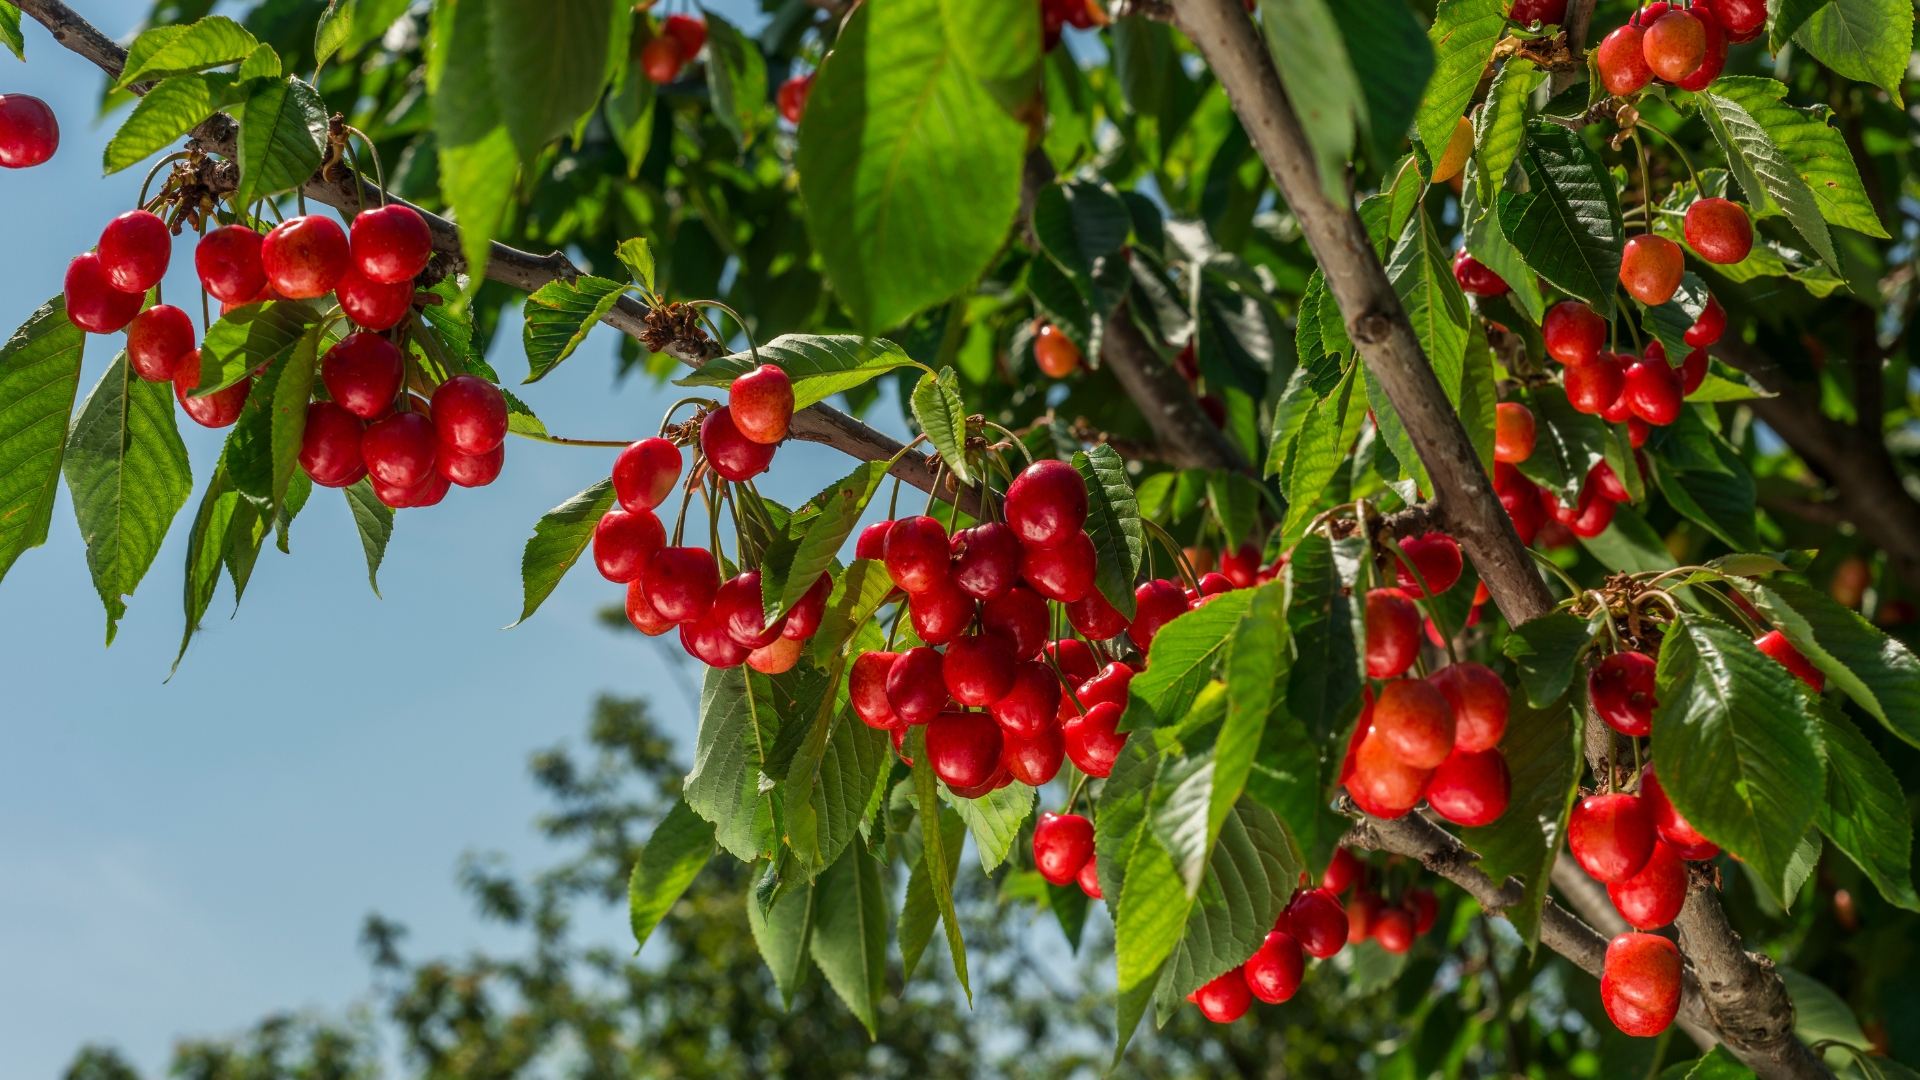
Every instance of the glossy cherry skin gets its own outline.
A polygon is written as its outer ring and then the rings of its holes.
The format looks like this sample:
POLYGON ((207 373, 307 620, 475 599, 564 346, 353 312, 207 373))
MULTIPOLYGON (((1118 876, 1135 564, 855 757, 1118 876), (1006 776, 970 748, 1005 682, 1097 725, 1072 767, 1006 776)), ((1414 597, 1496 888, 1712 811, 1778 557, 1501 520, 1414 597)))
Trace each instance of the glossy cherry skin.
POLYGON ((630 624, 646 636, 657 637, 674 628, 677 624, 659 613, 645 593, 643 576, 628 584, 625 609, 630 624))
POLYGON ((1528 460, 1532 455, 1536 442, 1536 425, 1532 412, 1523 405, 1513 402, 1502 402, 1496 406, 1495 461, 1516 464, 1528 460))
POLYGON ((703 20, 688 15, 676 13, 666 16, 662 31, 679 42, 684 56, 691 58, 697 55, 707 40, 707 27, 703 20))
POLYGON ((1615 96, 1624 96, 1636 93, 1647 85, 1654 76, 1643 52, 1644 30, 1628 24, 1615 30, 1603 39, 1595 54, 1602 84, 1608 93, 1615 96))
POLYGON ((1599 495, 1594 488, 1584 489, 1575 514, 1565 523, 1576 536, 1590 539, 1599 536, 1609 527, 1615 514, 1616 503, 1599 495))
POLYGON ((1442 693, 1449 705, 1455 720, 1454 751, 1460 753, 1475 753, 1492 749, 1498 745, 1505 732, 1509 716, 1510 694, 1504 683, 1490 668, 1476 662, 1466 661, 1445 666, 1426 680, 1442 693))
POLYGON ((616 583, 630 583, 639 577, 647 561, 666 544, 663 524, 648 510, 633 515, 617 508, 607 511, 596 525, 592 545, 595 564, 602 576, 616 583))
POLYGON ((436 448, 435 469, 452 484, 469 488, 486 486, 498 478, 504 463, 504 443, 483 454, 473 455, 461 453, 442 444, 436 448))
POLYGON ((1778 631, 1774 630, 1754 640, 1754 644, 1760 651, 1784 666, 1805 684, 1817 693, 1823 692, 1825 675, 1778 631))
POLYGON ((641 68, 650 81, 663 85, 671 82, 676 78, 685 58, 682 47, 676 39, 670 36, 660 36, 647 41, 640 53, 641 68))
POLYGON ((1212 1022, 1222 1024, 1232 1023, 1242 1017, 1250 1007, 1252 997, 1241 968, 1236 967, 1211 980, 1190 995, 1189 999, 1197 1005, 1203 1015, 1212 1022))
POLYGON ((804 640, 811 637, 817 630, 823 618, 825 607, 831 595, 834 584, 832 572, 823 572, 790 611, 782 630, 782 636, 793 640, 804 640))
POLYGON ((1738 44, 1753 40, 1765 29, 1768 16, 1765 0, 1705 0, 1705 6, 1709 9, 1732 43, 1738 44))
POLYGON ((267 286, 268 282, 262 263, 263 238, 259 233, 240 225, 228 225, 211 231, 201 238, 195 249, 195 269, 206 291, 216 299, 228 303, 243 304, 253 301, 267 286))
POLYGON ((359 443, 364 429, 363 421, 335 403, 315 401, 308 404, 299 459, 301 466, 315 483, 328 487, 347 486, 340 481, 365 471, 359 443))
POLYGON ((682 466, 681 451, 666 439, 655 437, 637 441, 622 450, 616 459, 611 473, 617 499, 621 506, 630 511, 655 508, 667 499, 679 478, 682 466))
POLYGON ((464 454, 481 454, 500 446, 508 433, 508 415, 506 400, 499 388, 479 376, 463 374, 453 376, 436 389, 432 398, 432 416, 441 442, 464 454))
POLYGON ((156 305, 136 315, 127 328, 127 352, 129 364, 141 378, 154 382, 170 381, 179 357, 195 347, 195 331, 190 317, 182 310, 171 305, 156 305))
POLYGON ((1068 620, 1075 630, 1094 641, 1108 641, 1129 629, 1129 623, 1125 616, 1108 601, 1097 588, 1088 590, 1088 594, 1079 600, 1066 605, 1068 620))
POLYGON ((950 546, 945 527, 936 519, 926 515, 895 521, 886 535, 885 546, 885 562, 890 577, 895 585, 911 595, 929 590, 948 581, 950 546))
POLYGON ((745 438, 752 442, 765 445, 776 444, 786 437, 794 410, 795 398, 791 381, 784 370, 775 365, 763 364, 753 370, 739 376, 732 382, 729 392, 729 406, 734 424, 745 438))
POLYGON ((1626 1034, 1639 1037, 1653 1037, 1666 1030, 1676 1016, 1681 1001, 1682 957, 1675 943, 1665 937, 1642 933, 1627 933, 1613 939, 1606 950, 1600 993, 1609 1018, 1626 1034))
POLYGON ((1705 348, 1695 348, 1686 356, 1681 369, 1681 388, 1683 396, 1690 397, 1702 386, 1709 371, 1709 357, 1705 348))
POLYGON ((1440 765, 1454 749, 1456 721, 1445 696, 1430 683, 1415 679, 1398 679, 1387 683, 1380 689, 1373 712, 1374 738, 1381 740, 1389 752, 1403 764, 1416 769, 1432 769, 1440 765))
POLYGON ((1081 869, 1095 853, 1095 832, 1091 821, 1080 815, 1041 812, 1034 831, 1033 848, 1035 866, 1046 880, 1056 885, 1064 885, 1076 879, 1081 869))
POLYGON ((1610 655, 1593 668, 1588 677, 1588 695, 1598 715, 1616 731, 1632 737, 1651 736, 1653 711, 1656 705, 1655 686, 1656 662, 1644 653, 1623 651, 1610 655))
POLYGON ((981 623, 984 630, 1007 640, 1016 660, 1030 660, 1038 656, 1046 643, 1050 621, 1046 603, 1038 594, 1023 586, 1014 586, 1004 594, 981 604, 981 623))
POLYGON ((1498 274, 1475 258, 1464 247, 1455 254, 1452 266, 1453 273, 1462 290, 1471 295, 1494 297, 1505 295, 1511 291, 1510 286, 1498 274))
POLYGON ((1048 548, 1025 546, 1020 557, 1019 570, 1021 578, 1039 594, 1048 599, 1069 604, 1082 599, 1093 590, 1097 564, 1097 557, 1090 538, 1084 533, 1075 533, 1062 543, 1048 548))
POLYGON ((770 644, 749 654, 746 664, 755 670, 768 674, 779 674, 792 669, 797 665, 806 647, 802 641, 781 636, 770 644))
POLYGON ((1642 774, 1640 792, 1642 800, 1652 817, 1657 835, 1672 847, 1684 859, 1693 860, 1711 859, 1719 850, 1718 846, 1692 827, 1671 803, 1650 765, 1642 774))
POLYGON ((1063 692, 1054 671, 1043 662, 1028 660, 1015 665, 1013 680, 1008 691, 990 705, 990 714, 1010 736, 1029 739, 1056 729, 1063 692))
POLYGON ((1110 703, 1103 703, 1091 707, 1085 715, 1073 717, 1062 724, 1061 729, 1066 745, 1066 753, 1075 765, 1090 776, 1102 778, 1108 776, 1129 736, 1115 730, 1124 711, 1121 706, 1110 703))
POLYGON ((306 215, 286 220, 269 232, 262 243, 261 260, 267 279, 280 294, 289 299, 312 299, 329 293, 351 265, 350 247, 347 235, 333 219, 318 215, 306 215))
POLYGON ((1081 706, 1089 709, 1097 704, 1110 702, 1124 709, 1128 703, 1130 684, 1136 673, 1134 669, 1124 663, 1116 661, 1105 666, 1099 674, 1081 683, 1075 692, 1081 706))
POLYGON ((887 519, 864 528, 856 542, 856 559, 884 559, 885 543, 894 522, 887 519))
POLYGON ((1320 887, 1335 894, 1344 893, 1359 879, 1365 867, 1347 848, 1339 847, 1335 851, 1321 877, 1320 887))
POLYGON ((1684 254, 1679 245, 1664 237, 1643 233, 1627 240, 1619 277, 1621 284, 1631 296, 1645 304, 1656 307, 1670 300, 1679 287, 1684 271, 1684 254))
POLYGON ((1496 463, 1495 472, 1496 491, 1503 507, 1507 512, 1522 543, 1531 544, 1546 517, 1538 486, 1505 463, 1496 463), (1503 483, 1503 469, 1511 478, 1503 483))
POLYGON ((1392 954, 1403 954, 1411 948, 1415 937, 1413 915, 1404 909, 1395 907, 1382 911, 1374 928, 1374 937, 1383 949, 1392 954))
POLYGON ((1293 896, 1283 916, 1287 931, 1308 954, 1320 959, 1327 959, 1339 953, 1347 944, 1349 935, 1348 917, 1344 907, 1333 893, 1323 889, 1301 889, 1293 896))
POLYGON ((1365 659, 1368 678, 1395 679, 1409 669, 1419 653, 1420 615, 1414 603, 1400 589, 1375 589, 1368 592, 1365 601, 1366 636, 1365 659))
POLYGON ((1431 770, 1409 766, 1397 759, 1376 732, 1362 739, 1355 754, 1353 771, 1346 781, 1348 792, 1365 813, 1388 820, 1403 816, 1419 804, 1431 775, 1431 770))
POLYGON ((1686 9, 1673 8, 1646 27, 1642 42, 1642 50, 1648 66, 1658 78, 1671 83, 1677 83, 1696 73, 1706 58, 1707 38, 1700 19, 1686 9))
POLYGON ((1162 626, 1188 611, 1188 600, 1180 585, 1160 578, 1144 583, 1135 589, 1136 614, 1128 627, 1128 635, 1142 652, 1149 651, 1153 639, 1162 626))
POLYGON ((936 587, 908 597, 909 616, 915 631, 925 643, 932 645, 944 645, 965 632, 973 617, 976 602, 943 578, 936 587))
POLYGON ((1432 928, 1438 918, 1438 903, 1433 893, 1425 888, 1409 889, 1402 897, 1402 906, 1413 916, 1413 930, 1416 935, 1424 935, 1432 928))
POLYGON ((378 500, 390 508, 397 509, 434 505, 443 498, 448 488, 447 482, 435 472, 417 485, 407 488, 386 484, 377 477, 369 477, 371 486, 378 500))
POLYGON ((372 333, 356 333, 348 336, 332 347, 321 361, 321 379, 333 400, 355 415, 370 420, 379 417, 392 407, 404 376, 404 360, 398 348, 390 341, 372 333))
POLYGON ((23 94, 0 95, 0 168, 27 168, 42 164, 53 156, 59 146, 59 126, 54 112, 39 98, 23 94))
POLYGON ((751 651, 741 646, 728 635, 716 608, 698 619, 680 623, 679 631, 682 644, 688 653, 711 667, 722 669, 737 667, 744 663, 751 651))
POLYGON ((981 785, 992 779, 1001 762, 1003 747, 1003 733, 987 714, 975 712, 944 712, 936 716, 928 725, 926 735, 927 751, 934 773, 956 791, 981 785))
POLYGON ((1049 548, 1064 543, 1082 530, 1088 511, 1087 493, 1081 476, 1070 464, 1053 459, 1037 461, 1023 470, 1008 488, 1004 506, 1006 520, 1024 545, 1049 548))
POLYGON ((729 636, 738 644, 750 650, 764 648, 780 638, 785 621, 768 626, 765 620, 759 571, 748 570, 723 583, 717 592, 713 609, 729 636))
POLYGON ((1097 675, 1100 670, 1100 664, 1086 642, 1071 638, 1065 638, 1050 643, 1044 648, 1050 662, 1076 687, 1097 675))
POLYGON ((647 595, 661 615, 676 622, 686 622, 705 616, 712 607, 720 585, 718 565, 710 551, 698 547, 664 547, 645 563, 643 574, 647 595))
POLYGON ((950 575, 953 582, 960 590, 978 599, 991 600, 1004 594, 1019 581, 1023 547, 1008 526, 994 521, 955 532, 949 546, 951 560, 950 575))
POLYGON ((1098 900, 1103 898, 1097 870, 1098 859, 1096 855, 1090 858, 1077 877, 1077 883, 1085 894, 1090 898, 1098 900))
POLYGON ((1262 555, 1262 548, 1255 543, 1249 542, 1240 546, 1237 550, 1223 554, 1220 561, 1220 572, 1237 588, 1249 588, 1257 583, 1262 555))
MULTIPOLYGON (((1401 548, 1417 568, 1434 595, 1447 592, 1459 579, 1464 565, 1458 542, 1443 533, 1430 533, 1401 542, 1401 548)), ((1396 560, 1397 585, 1411 598, 1418 599, 1427 596, 1409 568, 1396 560)))
POLYGON ((419 412, 404 412, 391 415, 370 425, 362 441, 362 450, 370 473, 383 483, 400 488, 413 488, 433 472, 437 440, 432 422, 419 412))
POLYGON ((103 335, 117 332, 127 326, 139 313, 145 298, 143 293, 124 292, 113 287, 97 254, 90 252, 76 257, 69 263, 64 282, 66 313, 73 324, 86 332, 103 335))
POLYGON ((948 696, 943 677, 943 657, 931 647, 918 646, 898 655, 889 669, 886 681, 887 696, 894 715, 909 724, 926 724, 945 708, 948 696))
POLYGON ((1606 344, 1607 322, 1586 304, 1576 301, 1563 301, 1547 312, 1542 327, 1542 331, 1546 349, 1550 356, 1564 364, 1571 364, 1594 359, 1606 344))
POLYGON ((1684 223, 1684 230, 1688 244, 1708 262, 1719 264, 1734 264, 1743 261, 1751 251, 1754 239, 1751 222, 1744 208, 1726 199, 1710 198, 1697 201, 1687 211, 1684 223))
POLYGON ((1630 495, 1607 461, 1603 460, 1596 463, 1589 471, 1585 483, 1594 489, 1597 495, 1614 502, 1624 502, 1631 501, 1630 495))
POLYGON ((1604 883, 1623 881, 1639 873, 1650 856, 1656 837, 1652 815, 1643 800, 1632 794, 1616 793, 1586 797, 1575 804, 1568 826, 1568 842, 1574 857, 1591 876, 1604 883))
POLYGON ((163 278, 170 261, 172 236, 164 220, 148 211, 135 209, 118 215, 103 230, 96 250, 111 286, 125 292, 144 293, 163 278))
POLYGON ((202 397, 188 396, 201 384, 201 350, 195 349, 182 355, 177 362, 172 382, 177 402, 195 423, 207 428, 223 428, 236 422, 246 402, 252 387, 252 376, 244 377, 237 383, 213 394, 202 397))
POLYGON ((347 271, 339 278, 334 287, 343 311, 355 324, 366 330, 379 331, 389 329, 399 324, 411 310, 414 294, 413 284, 407 280, 392 285, 373 282, 362 275, 350 264, 347 271))
POLYGON ((849 696, 852 707, 862 722, 875 729, 888 730, 905 726, 905 721, 894 713, 886 693, 886 681, 893 664, 898 657, 897 653, 876 650, 860 654, 854 658, 849 670, 849 696))
POLYGON ((780 115, 790 123, 796 125, 800 123, 815 76, 812 72, 802 75, 796 75, 789 78, 782 83, 776 95, 776 104, 780 115))
POLYGON ((701 447, 709 462, 722 478, 736 482, 745 481, 767 470, 774 453, 775 447, 749 441, 739 430, 732 420, 729 408, 724 406, 707 415, 700 428, 701 447))
POLYGON ((1504 814, 1509 804, 1511 793, 1511 776, 1503 755, 1497 748, 1472 753, 1454 752, 1435 769, 1427 787, 1426 800, 1433 810, 1451 822, 1465 826, 1484 826, 1492 823, 1504 814))
POLYGON ((1675 83, 1680 88, 1696 92, 1705 88, 1723 73, 1728 56, 1730 43, 1724 30, 1717 20, 1700 7, 1696 7, 1693 12, 1698 18, 1703 30, 1705 42, 1705 51, 1701 64, 1693 73, 1675 83))
POLYGON ((1346 906, 1348 925, 1347 944, 1357 945, 1369 939, 1373 934, 1378 916, 1385 910, 1386 905, 1383 897, 1374 892, 1360 891, 1348 899, 1346 906))
POLYGON ((1668 925, 1677 917, 1684 903, 1688 887, 1687 868, 1678 853, 1666 842, 1656 841, 1652 854, 1640 873, 1624 881, 1609 884, 1606 890, 1616 909, 1631 927, 1644 932, 1668 925))
POLYGON ((1300 945, 1288 932, 1276 930, 1269 933, 1262 945, 1244 965, 1245 980, 1251 994, 1267 1004, 1281 1004, 1291 999, 1301 984, 1304 975, 1305 955, 1300 945))
POLYGON ((1564 375, 1565 390, 1571 407, 1577 411, 1591 415, 1599 415, 1620 399, 1625 383, 1625 371, 1621 364, 1609 354, 1602 354, 1590 360, 1567 365, 1564 375))
POLYGON ((1677 420, 1682 406, 1682 390, 1678 372, 1664 361, 1642 361, 1631 366, 1626 373, 1623 393, 1634 414, 1656 426, 1664 426, 1677 420))
POLYGON ((942 676, 948 692, 955 700, 966 706, 989 706, 1006 696, 1014 684, 1016 667, 1011 648, 1004 640, 996 636, 981 634, 960 634, 950 641, 943 659, 942 676))
POLYGON ((396 204, 364 210, 355 217, 351 227, 350 248, 352 261, 359 274, 371 282, 385 284, 410 283, 426 266, 432 254, 432 235, 424 218, 413 208, 396 204))
POLYGON ((1558 25, 1564 22, 1568 0, 1515 0, 1509 16, 1518 24, 1530 26, 1537 22, 1544 25, 1558 25))
POLYGON ((1042 324, 1034 337, 1033 351, 1036 364, 1046 376, 1056 379, 1066 378, 1079 368, 1082 362, 1082 351, 1067 335, 1051 324, 1042 324))

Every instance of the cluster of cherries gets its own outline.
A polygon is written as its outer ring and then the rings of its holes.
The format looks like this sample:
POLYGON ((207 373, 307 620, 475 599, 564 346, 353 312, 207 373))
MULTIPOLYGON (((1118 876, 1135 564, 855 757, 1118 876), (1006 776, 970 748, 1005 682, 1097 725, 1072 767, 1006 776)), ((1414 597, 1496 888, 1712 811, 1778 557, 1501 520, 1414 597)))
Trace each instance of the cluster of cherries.
POLYGON ((663 85, 674 82, 685 64, 697 56, 707 41, 707 25, 703 19, 685 14, 676 13, 666 16, 660 34, 651 37, 642 44, 638 56, 643 72, 651 82, 663 85))
MULTIPOLYGON (((1077 30, 1109 25, 1111 18, 1097 0, 1040 0, 1044 51, 1050 51, 1059 45, 1064 26, 1074 26, 1077 30)), ((1247 9, 1252 10, 1254 0, 1247 0, 1247 9)))
POLYGON ((1701 91, 1724 71, 1729 46, 1753 40, 1764 31, 1767 15, 1765 0, 1698 0, 1686 4, 1656 0, 1642 8, 1629 23, 1607 35, 1596 50, 1596 60, 1602 84, 1608 92, 1619 97, 1636 93, 1655 80, 1689 91, 1701 91))
POLYGON ((0 94, 0 168, 22 169, 41 165, 53 156, 59 146, 59 127, 55 114, 44 101, 34 96, 22 94, 0 94))

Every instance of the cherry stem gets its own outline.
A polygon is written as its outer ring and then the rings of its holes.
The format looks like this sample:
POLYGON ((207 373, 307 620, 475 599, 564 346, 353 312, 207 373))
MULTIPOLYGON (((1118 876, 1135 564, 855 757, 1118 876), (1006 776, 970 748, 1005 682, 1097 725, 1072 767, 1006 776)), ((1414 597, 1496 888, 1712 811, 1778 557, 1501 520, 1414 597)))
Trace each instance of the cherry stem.
POLYGON ((146 175, 140 190, 137 206, 144 209, 148 203, 147 195, 151 182, 161 169, 173 162, 191 157, 191 152, 185 151, 180 151, 164 157, 152 167, 146 175))
MULTIPOLYGON (((376 185, 379 192, 381 204, 383 208, 387 205, 388 193, 385 186, 383 164, 377 146, 364 132, 350 125, 344 125, 345 130, 352 135, 358 136, 366 146, 374 162, 376 173, 376 185)), ((356 157, 354 165, 356 174, 360 173, 356 157)), ((352 154, 351 141, 348 139, 348 153, 352 154)))
POLYGON ((1706 194, 1701 178, 1687 155, 1677 140, 1662 129, 1650 123, 1642 117, 1636 121, 1640 126, 1644 126, 1658 134, 1680 158, 1687 169, 1694 183, 1698 197, 1705 198, 1706 194))
POLYGON ((1636 353, 1641 353, 1643 349, 1638 329, 1634 325, 1632 318, 1625 313, 1631 309, 1630 298, 1622 298, 1629 301, 1622 306, 1623 321, 1626 325, 1636 353))
MULTIPOLYGON (((754 337, 739 314, 722 302, 715 300, 694 300, 687 303, 695 308, 706 307, 718 308, 734 318, 742 333, 748 338, 750 356, 757 368, 761 363, 754 337)), ((716 339, 724 343, 724 338, 718 325, 702 313, 701 318, 713 332, 716 339)))
POLYGON ((1149 519, 1142 518, 1141 522, 1168 551, 1183 579, 1198 593, 1199 587, 1198 577, 1176 540, 1159 525, 1149 519))
POLYGON ((1543 553, 1530 547, 1527 551, 1540 565, 1559 578, 1561 582, 1567 586, 1571 595, 1578 598, 1584 590, 1568 574, 1554 563, 1543 553))
POLYGON ((709 547, 717 565, 724 571, 724 552, 719 524, 720 512, 720 486, 722 482, 714 471, 712 484, 702 486, 702 495, 709 513, 709 547))
POLYGON ((1641 750, 1638 737, 1634 737, 1629 739, 1633 750, 1633 775, 1636 785, 1643 769, 1641 750))
POLYGON ((889 521, 896 519, 898 498, 902 482, 900 476, 896 475, 893 478, 893 485, 888 508, 887 517, 889 521))
POLYGON ((703 404, 713 408, 718 408, 717 402, 709 398, 697 397, 687 397, 679 400, 672 404, 663 416, 659 431, 661 437, 665 436, 671 425, 671 419, 674 413, 681 407, 688 404, 703 404))
POLYGON ((1063 812, 1070 814, 1089 779, 1089 775, 1076 769, 1078 777, 1070 791, 1068 800, 1063 812))
MULTIPOLYGON (((765 498, 761 496, 752 480, 743 481, 743 485, 753 497, 751 504, 751 513, 766 529, 769 537, 780 531, 775 525, 766 509, 765 498)), ((742 505, 748 505, 743 500, 742 505)))
POLYGON ((696 478, 700 464, 703 459, 696 457, 693 471, 684 485, 684 491, 682 505, 677 516, 672 537, 672 546, 678 547, 682 545, 685 519, 689 508, 692 494, 696 487, 696 478))
POLYGON ((945 466, 944 458, 936 455, 933 480, 929 488, 926 506, 922 516, 932 516, 935 503, 941 480, 944 474, 945 466))
POLYGON ((1005 427, 991 421, 984 421, 984 425, 998 431, 1007 436, 1010 442, 1020 450, 1028 465, 1033 465, 1034 459, 1031 452, 1020 437, 1005 427))
POLYGON ((363 190, 360 183, 362 172, 351 138, 343 140, 344 147, 349 158, 351 171, 355 179, 354 192, 357 207, 356 214, 364 213, 366 209, 363 190))
POLYGON ((1606 612, 1607 616, 1605 626, 1614 652, 1622 651, 1618 629, 1613 619, 1610 609, 1602 595, 1596 591, 1589 590, 1586 595, 1594 597, 1600 611, 1606 612))

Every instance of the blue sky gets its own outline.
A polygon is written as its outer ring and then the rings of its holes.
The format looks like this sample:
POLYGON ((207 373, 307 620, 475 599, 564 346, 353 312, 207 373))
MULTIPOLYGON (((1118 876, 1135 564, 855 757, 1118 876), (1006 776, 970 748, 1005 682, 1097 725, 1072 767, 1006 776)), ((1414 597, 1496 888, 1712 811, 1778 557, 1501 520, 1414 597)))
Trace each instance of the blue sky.
MULTIPOLYGON (((528 823, 540 807, 523 768, 528 751, 576 736, 595 693, 649 695, 667 728, 690 747, 695 717, 656 644, 601 630, 593 614, 622 591, 579 566, 529 624, 503 632, 520 608, 520 548, 539 515, 608 473, 613 451, 550 447, 512 439, 502 480, 487 489, 454 492, 439 507, 401 512, 375 598, 351 520, 338 494, 319 492, 292 529, 292 556, 264 553, 237 619, 225 586, 177 677, 163 684, 182 629, 180 594, 185 522, 178 522, 110 647, 63 485, 49 543, 22 556, 0 589, 0 986, 0 1079, 54 1077, 84 1040, 113 1041, 154 1074, 177 1036, 234 1032, 271 1009, 344 1008, 369 985, 355 938, 364 915, 375 910, 409 925, 414 956, 508 944, 473 918, 451 875, 462 850, 502 850, 522 870, 547 858, 528 823)), ((0 334, 58 291, 66 261, 93 244, 103 223, 134 203, 142 169, 101 179, 97 162, 111 129, 92 123, 99 75, 30 23, 26 66, 0 54, 0 92, 42 96, 62 119, 63 146, 48 166, 0 173, 8 254, 0 263, 0 334)), ((572 360, 524 395, 556 434, 601 439, 650 435, 671 396, 641 382, 612 382, 614 337, 604 329, 572 360)), ((847 459, 822 448, 790 443, 762 490, 796 502, 846 471, 847 459)), ((89 0, 81 10, 112 35, 134 26, 145 5, 134 0, 89 0)), ((222 439, 181 418, 197 482, 190 515, 222 439)), ((517 322, 504 328, 492 360, 511 382, 525 373, 517 322)), ((81 394, 90 388, 123 339, 89 338, 81 394)), ((180 244, 166 288, 191 296, 190 246, 180 244)), ((580 927, 612 943, 626 935, 620 912, 580 927)), ((874 417, 899 433, 898 409, 883 401, 874 417)))

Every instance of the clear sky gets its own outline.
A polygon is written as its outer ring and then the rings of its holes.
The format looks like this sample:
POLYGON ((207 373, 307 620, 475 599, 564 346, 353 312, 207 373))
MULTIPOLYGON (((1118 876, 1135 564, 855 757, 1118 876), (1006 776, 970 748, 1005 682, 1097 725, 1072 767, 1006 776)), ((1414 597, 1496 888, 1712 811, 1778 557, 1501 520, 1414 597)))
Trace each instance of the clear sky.
MULTIPOLYGON (((601 691, 650 696, 668 729, 690 748, 694 715, 656 644, 600 629, 593 613, 623 594, 582 564, 528 624, 503 632, 519 611, 521 546, 539 515, 608 473, 613 451, 558 448, 512 439, 502 480, 480 491, 455 490, 439 507, 401 512, 381 577, 384 601, 369 590, 359 541, 340 495, 319 491, 292 529, 292 557, 265 551, 236 619, 225 584, 177 677, 163 684, 183 627, 180 600, 185 529, 223 437, 182 419, 197 487, 110 647, 64 484, 48 544, 25 554, 0 586, 0 1040, 0 1080, 54 1077, 84 1040, 113 1041, 155 1075, 176 1036, 234 1032, 271 1009, 343 1008, 369 986, 355 938, 364 915, 375 910, 409 925, 414 956, 507 943, 475 920, 451 877, 463 849, 502 850, 523 870, 547 858, 528 823, 540 807, 524 771, 528 751, 578 736, 592 696, 601 691)), ((98 162, 111 128, 93 123, 100 76, 29 20, 25 66, 0 51, 0 93, 29 92, 50 102, 63 124, 61 152, 40 169, 0 172, 0 335, 59 290, 66 261, 92 245, 106 220, 135 203, 141 168, 102 180, 98 162)), ((613 334, 603 328, 571 361, 523 394, 556 434, 602 439, 651 434, 670 396, 641 381, 613 384, 613 334)), ((768 494, 798 502, 847 470, 848 460, 825 449, 790 443, 776 459, 768 494)), ((85 0, 75 6, 111 35, 125 33, 143 13, 140 0, 85 0)), ((526 372, 516 321, 502 333, 491 360, 511 383, 526 372)), ((124 339, 89 337, 82 397, 124 339)), ((191 248, 181 243, 166 288, 191 296, 191 248)), ((625 935, 624 919, 613 913, 580 929, 613 942, 625 935)), ((874 416, 898 433, 898 409, 883 401, 874 416)))

